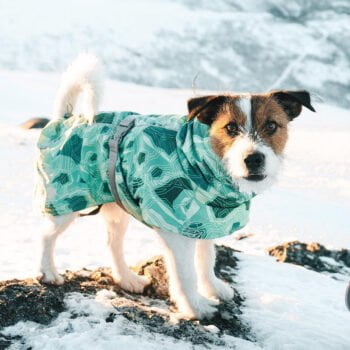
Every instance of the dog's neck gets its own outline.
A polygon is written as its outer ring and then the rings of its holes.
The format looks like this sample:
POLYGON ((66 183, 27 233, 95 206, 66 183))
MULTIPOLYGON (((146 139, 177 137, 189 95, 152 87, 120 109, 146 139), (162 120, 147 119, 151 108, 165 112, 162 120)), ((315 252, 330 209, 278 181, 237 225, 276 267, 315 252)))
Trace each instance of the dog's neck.
POLYGON ((182 125, 176 139, 178 152, 183 168, 186 173, 197 185, 205 190, 210 189, 208 196, 213 197, 214 190, 218 196, 225 197, 224 193, 235 193, 238 203, 245 202, 253 197, 251 194, 241 193, 236 186, 224 167, 222 162, 213 150, 211 143, 208 126, 195 119, 182 125))

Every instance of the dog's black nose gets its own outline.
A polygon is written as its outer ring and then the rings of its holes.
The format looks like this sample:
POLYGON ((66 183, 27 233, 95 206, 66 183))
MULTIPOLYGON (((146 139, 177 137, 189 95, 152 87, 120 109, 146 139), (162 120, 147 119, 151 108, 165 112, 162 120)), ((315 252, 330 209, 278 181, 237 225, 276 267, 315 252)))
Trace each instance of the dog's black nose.
POLYGON ((265 161, 265 156, 264 154, 259 152, 255 152, 247 156, 244 161, 250 173, 254 173, 261 169, 264 165, 265 161))

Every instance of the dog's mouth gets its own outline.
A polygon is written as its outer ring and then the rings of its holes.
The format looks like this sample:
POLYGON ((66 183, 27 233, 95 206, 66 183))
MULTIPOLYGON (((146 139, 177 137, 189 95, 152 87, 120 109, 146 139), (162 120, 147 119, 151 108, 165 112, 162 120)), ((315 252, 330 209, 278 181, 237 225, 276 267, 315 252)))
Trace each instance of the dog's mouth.
POLYGON ((260 174, 252 174, 245 177, 246 180, 251 181, 257 181, 255 182, 261 181, 267 177, 266 175, 260 174))

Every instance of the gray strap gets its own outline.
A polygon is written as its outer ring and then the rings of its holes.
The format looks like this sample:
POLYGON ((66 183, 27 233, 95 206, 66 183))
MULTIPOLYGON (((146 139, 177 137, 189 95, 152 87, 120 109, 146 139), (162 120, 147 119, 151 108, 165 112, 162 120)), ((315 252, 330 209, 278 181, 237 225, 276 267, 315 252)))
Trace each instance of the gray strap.
POLYGON ((118 155, 118 150, 121 143, 124 137, 128 132, 134 125, 135 121, 135 116, 131 116, 127 117, 123 120, 117 125, 116 130, 113 136, 109 141, 109 157, 108 172, 108 176, 113 197, 118 205, 125 209, 121 201, 117 191, 115 175, 115 171, 118 155))

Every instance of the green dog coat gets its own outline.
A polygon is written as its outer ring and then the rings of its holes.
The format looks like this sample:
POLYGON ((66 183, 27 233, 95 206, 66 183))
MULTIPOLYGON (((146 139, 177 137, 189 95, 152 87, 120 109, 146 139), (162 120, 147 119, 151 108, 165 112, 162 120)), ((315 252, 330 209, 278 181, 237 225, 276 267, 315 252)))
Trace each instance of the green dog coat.
POLYGON ((112 112, 96 114, 94 122, 90 125, 83 116, 73 116, 51 121, 42 131, 38 141, 39 156, 38 163, 39 180, 37 190, 40 197, 43 211, 54 216, 66 214, 115 201, 113 193, 114 180, 119 202, 127 212, 150 227, 194 238, 211 239, 222 237, 230 234, 246 225, 248 218, 251 195, 239 192, 225 171, 219 159, 212 149, 209 134, 209 127, 195 119, 187 122, 186 116, 166 115, 141 115, 131 112, 112 112), (109 143, 126 119, 133 118, 133 126, 120 138, 116 148, 117 153, 116 163, 110 167, 110 158, 112 154, 109 143), (108 176, 110 171, 113 182, 108 176))

